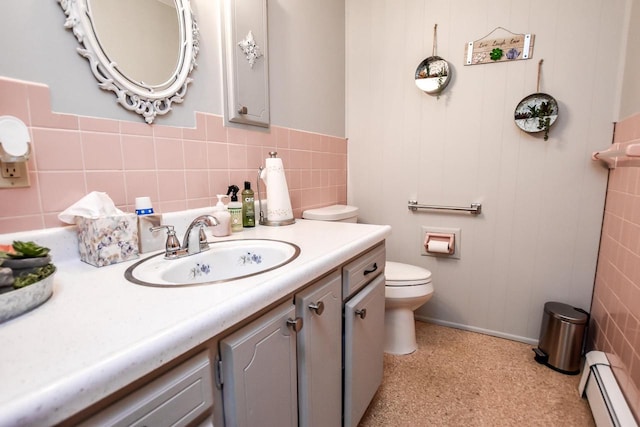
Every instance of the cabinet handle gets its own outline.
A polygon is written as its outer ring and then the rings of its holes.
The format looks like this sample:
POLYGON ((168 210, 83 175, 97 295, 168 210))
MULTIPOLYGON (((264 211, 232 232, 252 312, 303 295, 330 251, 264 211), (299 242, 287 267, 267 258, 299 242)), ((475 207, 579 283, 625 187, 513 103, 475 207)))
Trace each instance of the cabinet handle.
POLYGON ((238 109, 238 113, 241 114, 247 114, 248 112, 248 110, 246 106, 242 106, 238 109))
POLYGON ((303 325, 303 319, 299 317, 297 317, 294 319, 289 318, 286 323, 288 324, 286 325, 295 331, 295 332, 299 332, 302 329, 303 325))
POLYGON ((374 263, 373 267, 370 269, 365 270, 364 273, 365 276, 376 271, 377 271, 378 268, 377 263, 374 263))
POLYGON ((309 309, 316 312, 317 315, 322 315, 323 312, 325 307, 324 308, 324 303, 321 301, 320 301, 316 303, 312 303, 309 305, 309 309))
POLYGON ((355 310, 355 315, 361 318, 361 319, 365 319, 367 312, 366 308, 362 308, 364 309, 355 310))

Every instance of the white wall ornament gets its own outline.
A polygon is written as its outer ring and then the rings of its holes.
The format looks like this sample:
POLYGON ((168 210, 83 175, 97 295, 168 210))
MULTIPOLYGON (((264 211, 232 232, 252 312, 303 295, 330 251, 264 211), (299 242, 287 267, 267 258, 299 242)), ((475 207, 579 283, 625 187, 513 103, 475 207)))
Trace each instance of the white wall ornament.
MULTIPOLYGON (((175 16, 170 13, 179 40, 175 40, 175 68, 167 71, 165 78, 158 82, 149 82, 144 78, 132 78, 125 63, 119 64, 118 59, 113 53, 104 47, 105 43, 101 42, 101 37, 105 37, 107 28, 113 28, 114 32, 124 36, 123 44, 133 44, 131 32, 121 28, 124 17, 128 17, 130 12, 126 10, 115 10, 119 14, 117 22, 105 24, 97 32, 95 10, 99 10, 97 0, 57 0, 67 17, 64 28, 72 30, 80 45, 77 49, 78 53, 89 61, 90 67, 101 89, 113 92, 117 98, 117 102, 126 109, 142 116, 148 124, 152 124, 157 116, 167 114, 172 108, 173 104, 183 102, 188 85, 192 80, 190 75, 196 65, 196 59, 199 49, 199 29, 193 17, 189 0, 173 0, 172 4, 156 2, 163 7, 175 8, 175 16)), ((144 64, 136 64, 137 68, 152 70, 153 66, 149 63, 155 53, 169 48, 158 40, 157 48, 146 49, 137 55, 136 60, 145 61, 144 64)), ((117 2, 113 1, 101 3, 102 7, 134 7, 134 3, 123 1, 117 2)), ((156 31, 168 31, 163 24, 157 24, 156 31)), ((147 16, 140 16, 135 20, 144 21, 147 16)))
POLYGON ((252 31, 249 31, 247 35, 243 40, 238 43, 238 45, 244 54, 249 64, 252 69, 256 61, 256 60, 263 56, 259 46, 255 42, 252 31))

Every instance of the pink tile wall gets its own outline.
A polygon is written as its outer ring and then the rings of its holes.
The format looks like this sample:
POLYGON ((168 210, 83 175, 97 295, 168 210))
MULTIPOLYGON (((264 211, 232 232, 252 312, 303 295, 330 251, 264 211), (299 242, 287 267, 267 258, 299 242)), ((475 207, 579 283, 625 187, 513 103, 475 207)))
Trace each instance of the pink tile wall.
POLYGON ((346 203, 347 153, 346 139, 274 126, 267 130, 249 130, 224 127, 222 117, 196 112, 196 128, 183 128, 55 113, 50 111, 50 94, 47 86, 0 77, 0 115, 12 115, 21 119, 29 128, 32 140, 32 155, 28 163, 31 187, 16 189, 0 189, 0 233, 5 233, 64 225, 57 218, 57 214, 91 191, 106 191, 120 209, 133 213, 136 196, 150 196, 157 212, 166 212, 209 206, 216 201, 215 195, 225 193, 228 185, 233 183, 242 188, 244 180, 251 181, 254 192, 258 168, 271 151, 277 151, 285 166, 294 215, 299 218, 303 210, 338 203, 346 203))
MULTIPOLYGON (((605 212, 594 294, 591 310, 592 318, 590 333, 590 347, 607 353, 612 364, 617 379, 637 419, 640 419, 640 167, 619 167, 610 171, 605 212)), ((617 124, 614 142, 640 142, 640 113, 617 124)))

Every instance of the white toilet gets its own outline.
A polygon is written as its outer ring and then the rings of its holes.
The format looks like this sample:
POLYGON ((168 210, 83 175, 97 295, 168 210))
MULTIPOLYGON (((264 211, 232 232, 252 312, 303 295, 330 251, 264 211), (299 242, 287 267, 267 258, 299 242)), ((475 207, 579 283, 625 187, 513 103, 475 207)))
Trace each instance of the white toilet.
POLYGON ((385 352, 398 355, 413 353, 417 348, 415 329, 414 310, 430 300, 434 292, 430 271, 426 269, 412 265, 387 261, 385 267, 385 275, 386 279, 385 288, 385 352))
MULTIPOLYGON (((417 348, 415 333, 414 311, 432 297, 434 290, 431 280, 431 272, 423 268, 407 264, 387 261, 385 267, 385 339, 384 352, 399 355, 413 353, 417 348)), ((357 222, 358 208, 346 205, 335 205, 326 207, 304 211, 302 215, 303 219, 330 221, 357 222)))

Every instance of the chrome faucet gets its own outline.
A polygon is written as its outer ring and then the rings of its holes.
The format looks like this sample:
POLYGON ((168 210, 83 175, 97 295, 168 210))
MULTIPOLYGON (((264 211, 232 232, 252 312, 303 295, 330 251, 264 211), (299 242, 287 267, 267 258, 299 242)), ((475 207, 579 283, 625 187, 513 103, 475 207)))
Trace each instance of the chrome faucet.
POLYGON ((181 249, 186 251, 186 255, 192 255, 209 249, 209 246, 206 235, 202 226, 215 226, 219 225, 219 221, 212 215, 201 215, 194 219, 186 230, 181 249), (191 237, 192 231, 196 226, 199 230, 197 238, 195 237, 191 237))
POLYGON ((169 225, 163 225, 155 227, 151 227, 149 231, 154 231, 162 229, 167 229, 167 239, 165 247, 165 259, 175 259, 209 250, 209 246, 206 235, 202 226, 215 226, 219 225, 219 221, 212 215, 201 215, 194 219, 190 224, 186 230, 182 245, 180 243, 177 237, 173 226, 169 225), (192 236, 192 232, 194 228, 198 229, 197 235, 192 236))

